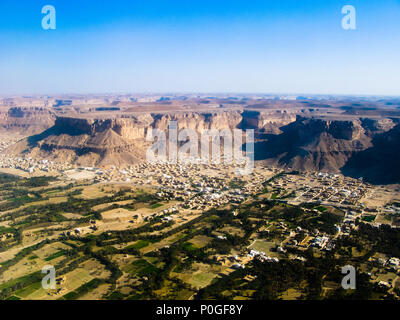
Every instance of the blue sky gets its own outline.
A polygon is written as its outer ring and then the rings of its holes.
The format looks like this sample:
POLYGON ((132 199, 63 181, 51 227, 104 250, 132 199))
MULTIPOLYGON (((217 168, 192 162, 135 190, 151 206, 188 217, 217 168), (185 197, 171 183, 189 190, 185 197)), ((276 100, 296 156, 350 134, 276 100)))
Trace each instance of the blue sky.
POLYGON ((350 0, 346 1, 320 0, 245 0, 213 0, 142 0, 138 1, 46 0, 0 0, 0 94, 38 94, 136 92, 218 92, 281 93, 360 94, 400 95, 400 0, 350 0), (341 8, 348 3, 357 9, 357 30, 343 30, 341 26, 341 8), (42 30, 41 25, 42 15, 41 8, 48 3, 56 8, 57 30, 42 30))

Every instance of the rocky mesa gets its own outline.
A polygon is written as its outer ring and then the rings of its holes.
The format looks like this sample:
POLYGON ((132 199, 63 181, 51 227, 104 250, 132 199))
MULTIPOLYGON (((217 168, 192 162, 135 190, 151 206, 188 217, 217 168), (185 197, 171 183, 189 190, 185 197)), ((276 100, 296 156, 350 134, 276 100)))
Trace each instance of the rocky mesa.
MULTIPOLYGON (((35 157, 66 161, 85 166, 106 166, 110 165, 123 166, 143 161, 150 143, 145 140, 150 130, 156 128, 167 132, 170 121, 177 121, 179 129, 190 128, 200 133, 208 129, 255 129, 255 160, 265 164, 298 170, 313 170, 331 172, 339 172, 358 177, 363 177, 370 181, 398 182, 400 176, 392 175, 393 179, 382 179, 389 171, 398 172, 397 166, 388 160, 383 161, 377 154, 389 154, 394 157, 393 153, 400 145, 398 134, 400 126, 398 119, 385 118, 343 117, 316 116, 304 110, 285 112, 281 110, 256 111, 252 110, 225 110, 217 112, 176 112, 127 114, 110 117, 98 117, 88 118, 84 115, 70 116, 56 116, 53 125, 39 134, 30 136, 8 150, 16 154, 23 154, 35 157), (377 174, 369 174, 368 169, 373 167, 377 174), (384 164, 384 168, 376 169, 384 164)), ((21 111, 15 110, 13 116, 18 117, 21 111)), ((49 116, 49 123, 53 117, 49 116)))

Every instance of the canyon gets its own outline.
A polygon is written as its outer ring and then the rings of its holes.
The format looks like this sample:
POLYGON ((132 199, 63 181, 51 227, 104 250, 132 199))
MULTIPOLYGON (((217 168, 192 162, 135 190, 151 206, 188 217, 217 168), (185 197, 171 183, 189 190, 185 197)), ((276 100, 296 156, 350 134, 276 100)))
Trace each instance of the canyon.
POLYGON ((189 97, 185 99, 160 99, 155 102, 139 102, 132 99, 120 99, 111 103, 109 99, 95 105, 93 99, 80 100, 64 105, 59 98, 53 106, 23 106, 9 105, 0 107, 0 133, 4 135, 14 135, 19 137, 18 142, 5 150, 10 154, 72 163, 77 165, 98 167, 117 166, 122 167, 144 161, 147 148, 151 145, 145 138, 154 128, 167 132, 170 121, 177 121, 178 130, 189 128, 201 133, 210 129, 222 130, 227 129, 253 129, 255 136, 255 161, 259 164, 303 171, 315 170, 324 172, 341 173, 376 183, 400 183, 400 172, 396 163, 400 145, 400 113, 397 103, 382 101, 356 103, 344 100, 317 100, 305 99, 292 101, 264 99, 257 100, 246 98, 239 99, 210 97, 196 98, 189 97))

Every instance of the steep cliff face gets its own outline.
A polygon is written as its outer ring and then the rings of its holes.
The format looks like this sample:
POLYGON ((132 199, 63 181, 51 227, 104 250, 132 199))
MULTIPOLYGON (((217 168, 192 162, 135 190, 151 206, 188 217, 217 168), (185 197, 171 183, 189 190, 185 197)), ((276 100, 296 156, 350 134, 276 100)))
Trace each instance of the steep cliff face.
MULTIPOLYGON (((131 114, 112 118, 96 118, 90 119, 75 117, 57 117, 53 126, 39 134, 30 137, 8 150, 18 154, 22 152, 33 157, 54 159, 89 166, 126 165, 144 161, 147 149, 152 143, 145 140, 147 135, 154 127, 168 133, 169 121, 177 121, 179 129, 190 128, 200 133, 208 129, 254 129, 256 142, 255 147, 255 159, 267 164, 300 170, 313 170, 345 173, 357 177, 362 176, 371 181, 392 181, 381 179, 382 176, 390 176, 391 171, 396 172, 400 146, 400 127, 398 120, 378 118, 374 119, 360 118, 351 118, 335 119, 306 117, 298 113, 272 110, 265 111, 252 111, 190 112, 148 113, 131 114)), ((6 116, 13 119, 26 119, 27 113, 22 110, 16 109, 6 116)), ((391 175, 395 179, 400 183, 400 173, 391 175)), ((50 123, 52 118, 51 114, 45 123, 50 123)), ((299 113, 308 115, 306 110, 299 113)))
POLYGON ((68 117, 57 117, 54 126, 39 134, 28 138, 26 143, 13 148, 18 154, 22 151, 36 157, 49 158, 85 165, 119 165, 136 163, 145 159, 146 151, 152 142, 146 142, 146 137, 153 128, 161 129, 168 134, 169 121, 177 121, 179 129, 189 128, 201 133, 205 130, 212 129, 235 129, 242 120, 240 112, 202 113, 193 112, 183 113, 178 112, 165 114, 142 114, 135 116, 129 116, 110 119, 91 119, 68 117))
POLYGON ((58 117, 55 122, 54 126, 50 128, 38 135, 32 136, 27 139, 27 147, 23 152, 28 152, 35 157, 50 158, 64 161, 68 161, 83 165, 119 165, 137 162, 144 158, 146 145, 145 138, 147 131, 150 127, 153 119, 150 117, 141 116, 135 117, 112 119, 89 119, 66 117, 58 117))
POLYGON ((18 135, 27 136, 39 133, 53 125, 55 120, 55 116, 50 109, 41 107, 13 107, 9 108, 7 107, 5 108, 0 108, 0 131, 18 135))
POLYGON ((265 134, 278 134, 282 132, 279 128, 288 124, 295 121, 297 116, 299 112, 284 110, 278 110, 256 111, 245 110, 242 114, 242 120, 240 124, 240 128, 245 129, 252 129, 256 130, 265 134))
POLYGON ((269 112, 264 111, 260 113, 258 120, 258 129, 261 129, 263 132, 271 134, 279 134, 283 132, 280 129, 280 128, 291 123, 295 121, 298 114, 299 113, 295 111, 283 110, 273 110, 269 112))
POLYGON ((192 129, 200 133, 210 129, 215 129, 219 130, 228 128, 231 129, 237 128, 239 124, 242 120, 242 116, 240 112, 235 111, 231 112, 207 113, 190 112, 182 113, 156 114, 152 115, 154 119, 153 127, 162 130, 168 130, 168 126, 170 121, 177 121, 178 129, 192 129))
POLYGON ((372 147, 372 136, 381 132, 378 130, 370 130, 373 126, 371 122, 368 130, 363 126, 364 122, 358 119, 349 121, 343 120, 335 120, 315 119, 305 118, 298 116, 295 122, 281 128, 282 134, 269 137, 268 141, 257 143, 255 147, 256 160, 262 160, 270 164, 302 170, 321 170, 335 172, 339 172, 341 167, 343 167, 351 156, 356 153, 372 147))
POLYGON ((87 135, 95 138, 103 135, 107 132, 113 132, 125 139, 139 139, 144 137, 147 126, 148 127, 152 124, 153 120, 150 116, 146 117, 141 117, 118 118, 108 119, 91 119, 83 118, 61 117, 57 118, 54 125, 47 133, 47 135, 57 135, 64 134, 72 136, 83 135, 87 135))
POLYGON ((371 137, 375 135, 375 134, 387 132, 396 126, 396 121, 393 121, 395 120, 389 118, 385 119, 378 119, 362 118, 361 120, 363 128, 366 130, 366 134, 371 137))
POLYGON ((385 184, 400 183, 400 169, 399 165, 400 153, 400 122, 397 120, 391 122, 394 126, 389 130, 380 134, 376 134, 372 140, 372 146, 361 152, 353 154, 346 164, 341 169, 343 174, 358 178, 362 177, 369 182, 379 184, 385 184))

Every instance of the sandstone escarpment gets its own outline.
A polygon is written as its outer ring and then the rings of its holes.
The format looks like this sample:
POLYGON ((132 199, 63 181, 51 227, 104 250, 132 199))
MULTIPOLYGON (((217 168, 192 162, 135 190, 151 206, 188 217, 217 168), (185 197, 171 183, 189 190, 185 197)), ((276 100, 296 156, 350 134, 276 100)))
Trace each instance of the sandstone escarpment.
POLYGON ((168 130, 168 126, 170 121, 177 121, 178 129, 191 129, 201 133, 206 130, 215 129, 219 130, 224 129, 232 129, 237 128, 239 124, 242 120, 242 116, 240 112, 235 111, 231 112, 207 113, 191 112, 179 113, 157 114, 153 114, 154 122, 152 127, 162 130, 168 130))
MULTIPOLYGON (((191 113, 178 112, 165 114, 148 114, 132 115, 109 119, 88 119, 80 117, 57 117, 54 126, 39 134, 28 138, 27 146, 23 151, 38 157, 59 159, 87 165, 129 164, 144 160, 146 153, 146 149, 150 146, 151 142, 146 141, 147 134, 154 128, 163 130, 167 135, 170 121, 177 121, 179 129, 189 128, 201 133, 209 129, 235 129, 242 120, 240 112, 202 113, 195 112, 191 113)), ((20 152, 22 147, 15 149, 20 152)))
POLYGON ((137 117, 106 119, 90 119, 67 117, 58 117, 55 122, 54 126, 37 135, 27 138, 27 147, 23 152, 28 152, 37 157, 49 158, 68 161, 86 165, 118 164, 133 163, 141 160, 145 154, 145 138, 148 130, 151 129, 152 118, 146 117, 137 117))
MULTIPOLYGON (((374 159, 373 153, 391 148, 398 148, 400 143, 396 137, 398 122, 392 119, 383 119, 351 118, 313 117, 309 110, 271 110, 220 111, 216 112, 183 112, 145 113, 127 114, 111 117, 84 118, 82 114, 75 117, 57 117, 53 126, 39 134, 30 137, 8 150, 18 154, 23 153, 30 156, 70 162, 82 165, 98 166, 117 165, 124 166, 145 160, 146 150, 153 143, 145 140, 148 135, 155 128, 163 131, 168 135, 170 121, 177 121, 178 130, 189 128, 201 133, 209 129, 255 129, 255 159, 271 165, 300 170, 313 170, 339 172, 345 168, 349 174, 357 176, 357 167, 353 164, 361 162, 355 155, 361 154, 370 159, 374 159), (353 166, 346 166, 350 159, 353 166)), ((24 119, 26 114, 18 110, 13 110, 9 117, 24 119)), ((368 163, 367 159, 363 158, 364 163, 368 163)))
POLYGON ((254 129, 267 134, 278 134, 282 132, 279 128, 288 124, 295 121, 299 111, 277 110, 256 111, 252 110, 245 110, 242 114, 242 121, 240 127, 244 129, 254 129))
MULTIPOLYGON (((363 177, 368 182, 380 184, 385 184, 400 183, 400 169, 399 165, 400 153, 400 121, 395 119, 390 126, 394 126, 389 130, 375 135, 371 142, 371 147, 368 148, 358 153, 354 153, 352 156, 341 169, 343 174, 357 178, 363 177)), ((376 124, 378 129, 382 129, 381 124, 376 124)))
POLYGON ((10 108, 0 108, 0 131, 3 133, 26 136, 39 133, 53 125, 56 118, 54 114, 50 109, 41 107, 12 107, 10 108))
MULTIPOLYGON (((364 127, 365 123, 359 119, 347 120, 333 120, 306 118, 298 116, 295 122, 281 128, 283 133, 278 135, 272 136, 266 141, 260 142, 256 144, 256 160, 262 160, 267 163, 279 166, 301 170, 318 170, 334 172, 338 172, 346 163, 350 157, 357 153, 367 149, 373 146, 372 137, 381 133, 379 130, 370 130, 374 126, 370 122, 368 128, 364 127)), ((375 125, 380 128, 378 124, 375 125)))

